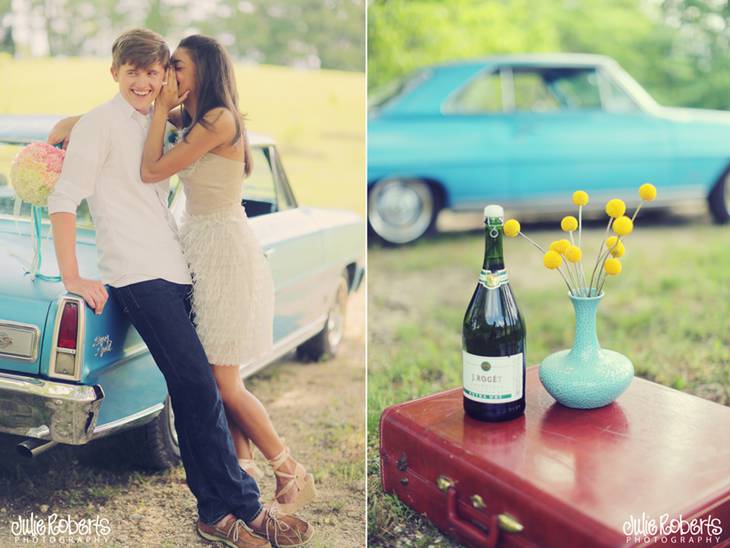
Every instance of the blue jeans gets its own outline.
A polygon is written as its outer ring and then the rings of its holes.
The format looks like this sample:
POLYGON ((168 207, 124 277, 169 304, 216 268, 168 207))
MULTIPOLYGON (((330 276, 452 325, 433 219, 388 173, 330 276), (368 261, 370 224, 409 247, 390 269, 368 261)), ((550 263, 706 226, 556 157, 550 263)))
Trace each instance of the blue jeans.
POLYGON ((231 513, 249 523, 261 512, 258 485, 239 466, 219 392, 205 353, 191 320, 191 286, 173 283, 162 279, 156 279, 111 289, 112 294, 144 341, 165 378, 172 405, 182 458, 188 485, 197 500, 198 513, 201 521, 212 524, 231 513))

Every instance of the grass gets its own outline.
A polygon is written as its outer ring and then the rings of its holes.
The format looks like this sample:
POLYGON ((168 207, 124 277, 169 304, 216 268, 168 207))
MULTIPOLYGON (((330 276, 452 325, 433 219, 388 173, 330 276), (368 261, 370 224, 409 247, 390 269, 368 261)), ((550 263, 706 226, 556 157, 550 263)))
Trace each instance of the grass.
MULTIPOLYGON (((277 140, 285 167, 295 194, 301 203, 314 206, 347 208, 364 215, 365 207, 365 76, 361 73, 301 70, 281 67, 237 65, 236 70, 241 109, 247 115, 249 130, 272 136, 277 140)), ((4 75, 0 89, 0 114, 48 114, 71 115, 85 112, 112 97, 118 89, 110 74, 108 60, 76 58, 13 60, 0 55, 0 72, 4 75)), ((7 173, 9 164, 17 148, 0 146, 0 173, 7 173)))
MULTIPOLYGON (((382 492, 378 476, 378 420, 385 406, 461 385, 461 321, 477 279, 483 253, 483 236, 480 231, 456 234, 444 234, 411 247, 369 250, 368 441, 369 539, 374 546, 422 546, 449 542, 433 528, 394 498, 382 492)), ((608 280, 607 294, 598 310, 598 335, 603 347, 621 351, 632 359, 638 376, 726 403, 730 386, 730 257, 728 250, 729 227, 710 226, 705 219, 664 218, 651 221, 640 214, 635 233, 628 238, 621 277, 608 280)), ((558 274, 544 269, 539 253, 522 238, 505 242, 505 255, 511 285, 527 327, 527 364, 536 364, 551 352, 572 346, 574 318, 564 285, 558 274)), ((594 259, 604 229, 596 224, 584 233, 585 258, 594 259)), ((560 232, 541 225, 522 227, 528 235, 545 244, 560 237, 560 232)))

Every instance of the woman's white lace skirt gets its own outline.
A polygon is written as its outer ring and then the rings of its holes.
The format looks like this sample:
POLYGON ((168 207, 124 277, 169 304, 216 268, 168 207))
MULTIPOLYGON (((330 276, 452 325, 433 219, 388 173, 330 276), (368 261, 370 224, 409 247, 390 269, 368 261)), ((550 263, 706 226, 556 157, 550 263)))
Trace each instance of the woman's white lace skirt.
POLYGON ((218 365, 244 365, 270 352, 273 342, 274 287, 271 270, 242 207, 204 215, 184 215, 180 231, 182 248, 190 268, 193 280, 192 302, 196 329, 210 363, 218 365))

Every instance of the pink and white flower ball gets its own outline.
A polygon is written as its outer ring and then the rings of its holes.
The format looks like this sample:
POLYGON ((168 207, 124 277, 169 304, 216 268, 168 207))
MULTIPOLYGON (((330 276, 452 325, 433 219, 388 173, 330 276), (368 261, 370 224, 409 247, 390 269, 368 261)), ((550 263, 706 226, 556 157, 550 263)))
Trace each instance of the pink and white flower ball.
POLYGON ((19 152, 11 163, 10 176, 10 183, 18 197, 23 201, 39 207, 46 207, 49 194, 54 187, 61 173, 65 151, 47 143, 37 142, 28 145, 19 152))

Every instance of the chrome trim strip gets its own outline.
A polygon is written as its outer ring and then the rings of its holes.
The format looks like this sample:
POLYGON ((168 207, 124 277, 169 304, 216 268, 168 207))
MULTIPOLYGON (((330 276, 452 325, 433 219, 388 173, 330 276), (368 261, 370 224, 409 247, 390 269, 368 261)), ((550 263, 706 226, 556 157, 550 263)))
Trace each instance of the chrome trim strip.
POLYGON ((22 330, 30 330, 33 336, 32 348, 32 352, 31 356, 27 357, 7 353, 0 351, 0 357, 21 361, 32 362, 36 362, 38 355, 38 350, 40 339, 40 328, 35 325, 22 323, 6 320, 2 320, 0 323, 0 330, 5 326, 12 328, 18 328, 22 330))
POLYGON ((95 427, 91 437, 94 439, 106 436, 119 431, 143 424, 150 421, 160 413, 164 408, 164 403, 158 403, 131 415, 95 427))
POLYGON ((52 348, 49 361, 49 377, 79 382, 81 378, 81 373, 83 365, 85 338, 85 312, 86 305, 83 298, 72 294, 67 294, 59 297, 53 332, 51 342, 52 348), (55 368, 58 352, 63 350, 57 347, 58 338, 63 309, 67 302, 76 302, 79 310, 77 332, 77 344, 76 355, 74 365, 74 375, 69 375, 56 372, 55 368))

